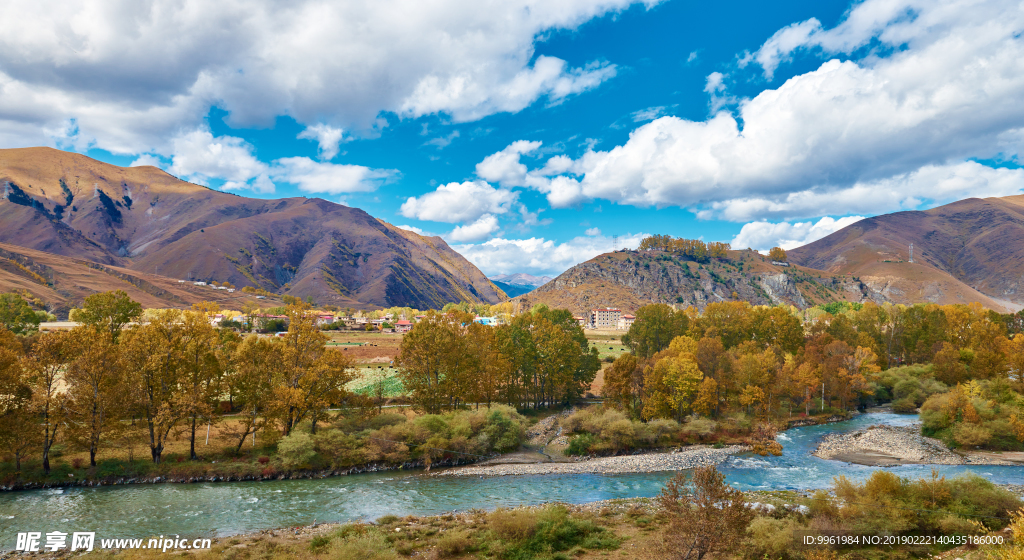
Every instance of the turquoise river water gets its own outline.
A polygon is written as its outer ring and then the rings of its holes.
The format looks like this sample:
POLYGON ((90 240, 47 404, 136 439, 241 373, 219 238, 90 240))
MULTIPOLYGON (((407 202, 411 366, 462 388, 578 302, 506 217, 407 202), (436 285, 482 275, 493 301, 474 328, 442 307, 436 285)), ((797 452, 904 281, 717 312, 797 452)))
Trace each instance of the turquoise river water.
MULTIPOLYGON (((578 503, 616 498, 656 496, 672 473, 613 475, 547 475, 493 478, 430 477, 418 472, 393 472, 308 480, 182 484, 152 484, 91 488, 73 488, 0 493, 0 551, 13 549, 18 531, 95 531, 98 538, 144 537, 175 534, 190 538, 224 536, 266 529, 326 522, 375 519, 386 514, 407 515, 429 515, 448 511, 534 504, 555 501, 578 503)), ((917 417, 870 412, 847 422, 791 429, 777 436, 785 448, 781 457, 733 456, 720 467, 731 484, 740 489, 802 489, 826 487, 839 473, 856 480, 868 476, 875 468, 823 460, 809 455, 825 434, 854 430, 873 424, 901 425, 915 422, 917 417)), ((974 466, 936 466, 943 475, 971 471, 998 483, 1022 483, 1024 467, 974 466)), ((932 465, 892 467, 893 471, 909 478, 929 475, 932 465)))

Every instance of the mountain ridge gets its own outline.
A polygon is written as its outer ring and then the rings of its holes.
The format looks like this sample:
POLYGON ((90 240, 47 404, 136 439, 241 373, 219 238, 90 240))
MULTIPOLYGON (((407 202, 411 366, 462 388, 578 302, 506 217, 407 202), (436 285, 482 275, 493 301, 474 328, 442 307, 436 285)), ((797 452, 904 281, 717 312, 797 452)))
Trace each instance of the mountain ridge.
POLYGON ((279 294, 313 298, 319 303, 350 307, 406 305, 421 308, 438 308, 449 302, 495 303, 505 299, 505 294, 439 237, 426 237, 397 228, 358 209, 315 198, 251 199, 182 181, 153 166, 121 168, 78 154, 47 148, 0 149, 0 184, 4 185, 0 208, 0 223, 14 225, 0 230, 0 242, 172 278, 228 282, 240 287, 251 286, 279 294))

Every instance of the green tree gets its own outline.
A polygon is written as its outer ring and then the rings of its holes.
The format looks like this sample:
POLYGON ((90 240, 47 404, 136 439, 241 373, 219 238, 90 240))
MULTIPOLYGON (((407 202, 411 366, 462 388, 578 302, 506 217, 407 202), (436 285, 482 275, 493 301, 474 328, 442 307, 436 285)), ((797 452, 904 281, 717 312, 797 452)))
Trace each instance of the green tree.
POLYGON ((403 338, 399 355, 396 361, 404 386, 410 393, 411 398, 418 408, 430 414, 434 414, 456 407, 462 396, 460 388, 466 373, 476 367, 473 357, 467 348, 466 333, 468 324, 473 321, 470 315, 457 311, 451 311, 447 313, 428 312, 427 316, 416 324, 403 338))
POLYGON ((40 322, 40 317, 33 311, 29 305, 20 295, 13 293, 0 294, 0 324, 3 328, 16 334, 23 334, 37 329, 40 322))
POLYGON ((138 319, 142 313, 142 305, 133 300, 122 290, 93 294, 85 298, 82 309, 77 309, 72 320, 107 331, 112 339, 116 342, 124 326, 138 319))
POLYGON ((676 311, 666 304, 651 304, 639 308, 636 314, 636 319, 622 339, 623 344, 636 356, 642 358, 651 358, 658 352, 668 347, 672 340, 676 337, 686 333, 689 327, 689 319, 684 311, 676 311))

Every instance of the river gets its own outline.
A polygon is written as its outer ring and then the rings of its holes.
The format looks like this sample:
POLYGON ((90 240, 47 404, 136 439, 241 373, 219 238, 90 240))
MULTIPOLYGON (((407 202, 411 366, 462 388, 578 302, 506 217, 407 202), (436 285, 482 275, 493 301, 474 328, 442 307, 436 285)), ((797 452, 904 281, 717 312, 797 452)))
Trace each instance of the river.
MULTIPOLYGON (((580 503, 616 498, 656 496, 672 473, 616 475, 546 475, 497 478, 430 477, 418 472, 390 472, 313 480, 180 484, 175 483, 7 492, 0 494, 0 550, 12 550, 18 531, 95 531, 98 538, 142 537, 177 534, 187 538, 219 537, 271 528, 278 528, 322 522, 369 520, 388 514, 405 515, 430 515, 449 511, 536 504, 554 501, 580 503)), ((825 488, 838 474, 861 480, 877 468, 823 460, 809 454, 825 434, 855 430, 874 424, 906 425, 918 419, 913 416, 869 412, 849 421, 826 425, 794 428, 777 436, 785 451, 780 457, 734 456, 720 466, 730 484, 743 490, 825 488)), ((1021 483, 1024 467, 988 466, 934 466, 945 476, 971 471, 997 483, 1021 483)), ((933 467, 926 465, 893 466, 892 470, 905 477, 927 476, 933 467)))

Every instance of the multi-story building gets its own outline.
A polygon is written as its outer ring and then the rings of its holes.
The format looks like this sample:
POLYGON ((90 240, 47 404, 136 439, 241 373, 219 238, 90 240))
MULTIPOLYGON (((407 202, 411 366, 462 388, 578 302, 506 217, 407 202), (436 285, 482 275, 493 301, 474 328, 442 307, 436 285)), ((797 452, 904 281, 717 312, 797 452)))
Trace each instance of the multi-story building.
POLYGON ((617 328, 620 330, 628 330, 631 326, 635 320, 635 316, 628 314, 622 314, 618 321, 617 328))
POLYGON ((617 329, 619 320, 621 315, 621 310, 616 308, 600 308, 592 310, 591 315, 591 326, 595 329, 608 329, 612 330, 617 329))

